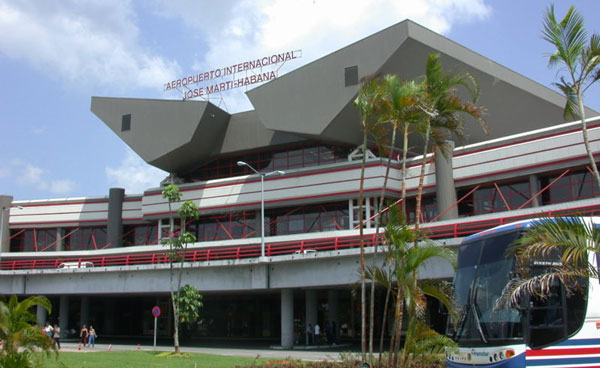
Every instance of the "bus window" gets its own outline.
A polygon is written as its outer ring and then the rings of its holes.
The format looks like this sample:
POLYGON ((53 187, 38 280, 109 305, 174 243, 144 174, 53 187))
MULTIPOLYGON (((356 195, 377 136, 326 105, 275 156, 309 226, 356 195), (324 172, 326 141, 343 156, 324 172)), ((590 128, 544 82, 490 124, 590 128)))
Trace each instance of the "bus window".
POLYGON ((582 326, 585 318, 587 293, 587 280, 584 278, 579 278, 576 282, 577 286, 572 292, 567 292, 560 281, 556 280, 551 287, 547 297, 542 298, 537 296, 531 296, 529 303, 529 307, 524 316, 527 328, 526 337, 527 345, 534 349, 537 349, 556 344, 574 335, 582 326))

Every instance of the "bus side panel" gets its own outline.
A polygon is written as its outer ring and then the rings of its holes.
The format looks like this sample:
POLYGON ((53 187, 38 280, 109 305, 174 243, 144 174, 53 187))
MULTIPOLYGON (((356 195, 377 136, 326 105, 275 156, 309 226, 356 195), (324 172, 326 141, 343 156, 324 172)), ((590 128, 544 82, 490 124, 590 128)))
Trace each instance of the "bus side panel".
POLYGON ((451 368, 471 368, 475 367, 490 368, 520 368, 525 367, 525 354, 523 353, 511 358, 497 363, 492 363, 483 365, 471 364, 463 364, 457 363, 447 360, 446 363, 446 367, 451 368))
POLYGON ((588 294, 588 304, 584 323, 582 327, 573 337, 554 346, 549 347, 537 350, 527 349, 526 354, 527 367, 542 367, 546 366, 575 367, 600 367, 600 287, 598 279, 590 279, 588 294))

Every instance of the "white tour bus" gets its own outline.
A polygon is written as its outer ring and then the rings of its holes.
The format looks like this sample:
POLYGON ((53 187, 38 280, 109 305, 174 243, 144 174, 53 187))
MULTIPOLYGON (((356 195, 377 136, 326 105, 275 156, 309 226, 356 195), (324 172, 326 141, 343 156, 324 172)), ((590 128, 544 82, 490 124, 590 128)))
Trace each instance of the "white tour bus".
MULTIPOLYGON (((517 309, 498 309, 496 302, 513 274, 515 259, 506 256, 506 249, 536 220, 528 220, 497 227, 465 238, 459 248, 457 269, 454 280, 455 298, 461 309, 460 317, 456 329, 449 323, 447 334, 459 345, 458 350, 447 354, 447 367, 457 368, 476 367, 510 368, 515 367, 600 367, 600 280, 580 278, 577 282, 580 286, 576 292, 567 293, 558 281, 552 287, 551 296, 545 299, 531 298, 521 301, 517 309)), ((586 222, 600 226, 600 217, 585 218, 586 222)), ((539 262, 539 271, 548 266, 547 262, 539 262)), ((593 264, 598 265, 597 257, 590 255, 593 259, 593 264)))

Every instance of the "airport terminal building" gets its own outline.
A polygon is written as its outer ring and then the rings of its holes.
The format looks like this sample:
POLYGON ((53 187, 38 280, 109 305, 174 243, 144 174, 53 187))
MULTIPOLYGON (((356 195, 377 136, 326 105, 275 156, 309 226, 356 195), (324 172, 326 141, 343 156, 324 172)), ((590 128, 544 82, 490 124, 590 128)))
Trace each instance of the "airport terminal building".
MULTIPOLYGON (((415 23, 406 20, 246 92, 255 110, 230 114, 209 101, 92 97, 90 110, 148 163, 171 173, 170 179, 180 186, 184 200, 193 200, 202 216, 186 226, 199 240, 186 251, 183 282, 196 286, 205 297, 201 324, 184 329, 184 341, 204 338, 243 339, 280 343, 285 347, 304 342, 304 325, 336 322, 342 339, 358 337, 360 329, 360 298, 354 291, 359 280, 359 198, 362 132, 359 112, 353 103, 362 77, 377 74, 396 74, 407 80, 423 75, 428 54, 438 53, 445 71, 467 71, 478 81, 481 92, 479 105, 486 107, 487 136, 476 122, 467 121, 465 142, 458 142, 450 157, 437 157, 426 165, 423 226, 441 246, 456 246, 462 237, 500 224, 531 217, 569 213, 594 214, 600 212, 599 188, 594 184, 582 138, 580 123, 563 121, 563 96, 415 23), (264 194, 264 258, 261 254, 261 194, 264 194)), ((38 310, 38 321, 58 322, 64 335, 83 324, 93 324, 101 336, 128 337, 153 335, 152 306, 160 305, 159 333, 168 338, 173 329, 169 308, 169 265, 160 238, 179 223, 169 220, 177 208, 161 197, 161 182, 141 193, 125 193, 123 189, 111 188, 107 196, 13 202, 11 195, 0 196, 2 215, 0 294, 45 295, 54 303, 51 316, 38 310)), ((364 185, 366 255, 371 256, 377 239, 373 217, 381 210, 377 204, 388 163, 373 150, 367 157, 364 185)), ((407 209, 413 222, 421 156, 412 155, 408 158, 407 209)), ((398 200, 401 194, 401 162, 394 159, 385 191, 388 200, 398 200)), ((453 270, 446 264, 432 262, 419 273, 422 278, 451 279, 453 270)), ((600 152, 600 119, 589 109, 589 133, 593 152, 600 152)), ((433 309, 429 320, 431 324, 444 324, 433 309)), ((410 140, 414 152, 420 152, 420 139, 410 140)))

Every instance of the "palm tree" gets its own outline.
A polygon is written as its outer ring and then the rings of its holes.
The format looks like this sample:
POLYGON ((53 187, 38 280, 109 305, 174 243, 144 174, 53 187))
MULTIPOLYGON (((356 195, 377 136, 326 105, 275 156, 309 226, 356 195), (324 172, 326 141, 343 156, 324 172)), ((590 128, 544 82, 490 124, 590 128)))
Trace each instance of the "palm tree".
POLYGON ((498 302, 499 306, 509 305, 516 306, 523 295, 537 295, 543 297, 549 294, 551 286, 556 280, 560 280, 567 290, 576 286, 575 277, 587 277, 598 278, 598 270, 594 264, 590 262, 590 252, 600 257, 600 230, 588 221, 580 217, 558 217, 556 218, 543 218, 536 221, 509 251, 509 256, 516 255, 516 270, 519 277, 512 279, 505 289, 502 296, 498 302), (544 273, 532 275, 530 267, 536 259, 554 259, 560 256, 560 262, 555 266, 547 268, 544 273))
MULTIPOLYGON (((390 345, 390 363, 395 367, 398 363, 401 338, 403 311, 406 306, 409 328, 424 316, 426 305, 425 295, 434 297, 444 304, 454 316, 454 309, 450 289, 429 281, 418 281, 418 269, 427 261, 434 258, 443 259, 454 265, 455 261, 455 254, 450 250, 434 243, 417 234, 406 225, 399 222, 399 216, 397 208, 391 208, 386 233, 390 253, 393 260, 393 274, 395 285, 396 300, 394 333, 390 345), (415 238, 421 239, 422 244, 417 247, 412 245, 415 238)), ((407 346, 414 344, 418 334, 407 334, 403 351, 399 366, 404 366, 408 357, 407 346)))
POLYGON ((366 266, 365 262, 364 241, 364 208, 363 210, 364 200, 363 196, 364 188, 364 175, 366 162, 368 137, 370 133, 376 125, 377 117, 377 102, 382 95, 381 80, 375 76, 371 76, 363 79, 357 96, 353 103, 360 109, 363 140, 361 147, 362 153, 362 159, 360 179, 359 199, 359 216, 360 250, 361 272, 361 338, 362 362, 366 361, 366 353, 367 349, 366 340, 367 333, 366 328, 366 281, 365 272, 366 266))
POLYGON ((415 230, 419 228, 421 213, 421 205, 426 161, 431 150, 430 141, 444 153, 447 146, 446 139, 452 135, 459 138, 463 137, 463 117, 470 116, 479 122, 487 135, 487 128, 483 119, 484 109, 476 105, 479 94, 478 85, 473 77, 467 73, 445 73, 441 65, 438 54, 430 54, 427 61, 425 77, 423 81, 423 87, 425 92, 421 107, 424 114, 424 119, 420 127, 420 131, 424 139, 423 155, 416 199, 415 220, 415 230), (459 94, 459 86, 469 94, 470 101, 463 101, 459 94))
POLYGON ((546 11, 543 26, 543 38, 557 48, 549 57, 549 67, 563 66, 566 76, 560 76, 560 82, 554 83, 563 93, 566 97, 566 105, 564 111, 565 119, 573 119, 578 117, 581 119, 583 139, 590 163, 598 185, 600 188, 600 176, 589 142, 583 97, 588 88, 600 79, 600 34, 594 34, 587 40, 588 36, 584 26, 584 19, 572 5, 563 19, 559 22, 555 17, 553 4, 546 11))
MULTIPOLYGON (((381 112, 380 122, 377 124, 383 124, 388 125, 391 132, 391 141, 389 142, 388 159, 378 207, 381 210, 384 206, 387 184, 388 180, 395 148, 398 129, 403 128, 404 132, 402 170, 402 195, 401 199, 402 211, 402 218, 405 218, 406 176, 406 159, 408 148, 408 137, 411 125, 416 121, 420 111, 416 106, 416 101, 418 100, 421 89, 419 85, 413 81, 405 81, 394 75, 384 75, 382 83, 382 94, 380 99, 375 102, 380 106, 376 109, 381 112)), ((371 283, 371 289, 369 325, 369 355, 372 361, 374 330, 374 319, 375 283, 371 283)), ((380 215, 376 217, 376 223, 375 238, 378 239, 382 216, 380 215)), ((372 268, 377 261, 378 243, 375 243, 372 268)))
POLYGON ((36 296, 30 297, 19 302, 16 296, 12 295, 7 301, 0 300, 0 341, 4 342, 0 354, 0 366, 8 368, 13 367, 34 367, 43 366, 43 362, 37 361, 34 352, 41 350, 49 356, 51 352, 58 353, 51 338, 47 336, 40 327, 35 325, 36 318, 34 314, 29 311, 34 307, 40 306, 46 309, 49 314, 51 311, 51 304, 49 300, 42 296, 36 296))

